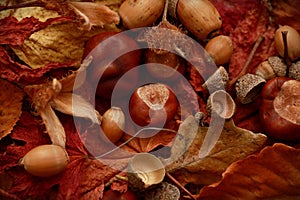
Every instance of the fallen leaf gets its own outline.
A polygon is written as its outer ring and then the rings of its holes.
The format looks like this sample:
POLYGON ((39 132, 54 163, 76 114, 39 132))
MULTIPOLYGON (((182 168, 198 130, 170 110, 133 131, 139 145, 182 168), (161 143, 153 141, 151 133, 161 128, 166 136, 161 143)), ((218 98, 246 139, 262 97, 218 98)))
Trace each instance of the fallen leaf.
POLYGON ((259 154, 250 156, 242 160, 236 162, 229 166, 222 176, 222 180, 209 186, 205 186, 201 191, 198 198, 202 200, 209 199, 273 199, 300 199, 300 150, 281 143, 277 143, 272 146, 265 147, 259 154))
POLYGON ((5 80, 0 78, 0 91, 1 89, 0 98, 0 140, 11 132, 19 119, 20 116, 22 112, 21 107, 22 109, 22 102, 24 94, 22 90, 16 86, 9 82, 5 80))
POLYGON ((298 9, 299 7, 299 2, 296 0, 272 0, 274 1, 270 1, 269 9, 270 9, 271 14, 274 18, 274 20, 277 24, 284 25, 288 25, 294 28, 299 31, 300 31, 300 23, 298 19, 300 18, 300 14, 298 9))
MULTIPOLYGON (((232 120, 226 121, 217 142, 210 152, 203 158, 200 151, 202 147, 204 139, 210 127, 199 127, 196 121, 193 117, 188 117, 180 127, 178 133, 171 151, 171 156, 164 162, 169 163, 166 169, 180 182, 184 185, 188 183, 199 185, 205 185, 213 183, 221 179, 221 175, 230 164, 246 157, 260 150, 264 145, 267 139, 266 135, 253 133, 245 129, 239 128, 235 126, 232 120)), ((204 147, 204 153, 206 148, 211 148, 209 147, 204 147)))

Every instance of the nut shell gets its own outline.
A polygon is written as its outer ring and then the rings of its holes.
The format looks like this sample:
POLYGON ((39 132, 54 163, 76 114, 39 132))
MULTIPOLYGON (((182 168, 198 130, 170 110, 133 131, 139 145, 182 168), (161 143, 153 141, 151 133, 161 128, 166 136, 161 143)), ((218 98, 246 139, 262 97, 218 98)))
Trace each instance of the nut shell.
POLYGON ((127 173, 129 185, 133 190, 144 190, 154 186, 162 182, 165 176, 165 168, 162 162, 155 156, 149 153, 138 153, 131 158, 129 163, 128 166, 128 171, 127 173))
POLYGON ((49 145, 44 145, 38 146, 32 149, 28 152, 26 154, 20 161, 20 164, 23 165, 25 170, 31 174, 35 176, 42 177, 47 177, 55 175, 63 171, 67 165, 69 161, 69 158, 67 152, 61 147, 57 145, 51 145, 53 144, 49 145))
POLYGON ((216 91, 209 96, 207 103, 207 109, 208 113, 214 112, 215 113, 220 117, 224 119, 230 119, 234 114, 236 109, 236 105, 234 101, 230 95, 226 91, 222 90, 217 90, 219 91, 216 91))
POLYGON ((261 77, 257 75, 247 73, 239 78, 236 83, 236 93, 239 100, 242 104, 246 104, 252 102, 259 94, 260 93, 263 86, 266 81, 261 77))
POLYGON ((202 86, 204 89, 208 89, 211 93, 218 90, 222 90, 226 88, 228 84, 229 78, 228 74, 226 70, 223 66, 220 66, 205 82, 202 86))

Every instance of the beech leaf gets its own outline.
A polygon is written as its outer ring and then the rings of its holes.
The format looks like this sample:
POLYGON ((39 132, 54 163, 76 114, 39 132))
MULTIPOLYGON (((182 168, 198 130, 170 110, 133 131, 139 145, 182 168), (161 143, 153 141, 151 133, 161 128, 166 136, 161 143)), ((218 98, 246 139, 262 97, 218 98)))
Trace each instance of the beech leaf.
POLYGON ((0 140, 7 135, 13 130, 13 128, 19 119, 20 116, 22 112, 21 107, 22 109, 22 102, 24 94, 22 90, 16 86, 9 82, 5 80, 0 78, 0 91, 1 89, 0 96, 0 140))
POLYGON ((199 154, 199 152, 203 144, 204 139, 208 131, 209 127, 200 127, 196 126, 196 120, 191 117, 187 118, 188 122, 184 122, 179 129, 178 134, 174 142, 174 144, 171 150, 171 156, 166 161, 166 163, 171 163, 166 168, 176 179, 184 185, 188 183, 208 185, 221 179, 221 175, 231 163, 244 158, 260 150, 264 145, 267 139, 266 135, 253 133, 245 129, 239 128, 235 126, 233 120, 226 121, 224 127, 218 140, 208 155, 202 158, 199 154))
POLYGON ((300 199, 300 150, 281 143, 276 143, 272 146, 265 147, 259 154, 250 156, 244 159, 231 164, 223 174, 222 180, 209 186, 205 186, 201 191, 198 197, 202 200, 209 199, 256 199, 300 199))

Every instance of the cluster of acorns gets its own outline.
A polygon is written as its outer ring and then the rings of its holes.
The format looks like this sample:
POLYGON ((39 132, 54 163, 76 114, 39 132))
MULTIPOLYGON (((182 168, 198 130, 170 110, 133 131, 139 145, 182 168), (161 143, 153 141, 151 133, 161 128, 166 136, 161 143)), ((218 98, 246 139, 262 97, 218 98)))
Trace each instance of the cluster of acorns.
POLYGON ((285 141, 295 142, 300 141, 300 126, 299 121, 296 120, 298 114, 297 110, 298 102, 297 97, 298 93, 295 89, 300 82, 300 36, 296 29, 286 25, 278 28, 275 33, 275 46, 279 55, 280 56, 272 56, 258 65, 253 73, 249 73, 242 76, 237 80, 236 87, 236 94, 241 103, 246 104, 251 102, 257 98, 261 93, 262 101, 260 107, 260 117, 265 133, 272 138, 285 141), (283 95, 284 87, 286 92, 283 95), (290 101, 294 101, 293 105, 290 101), (289 115, 284 113, 289 112, 289 115))

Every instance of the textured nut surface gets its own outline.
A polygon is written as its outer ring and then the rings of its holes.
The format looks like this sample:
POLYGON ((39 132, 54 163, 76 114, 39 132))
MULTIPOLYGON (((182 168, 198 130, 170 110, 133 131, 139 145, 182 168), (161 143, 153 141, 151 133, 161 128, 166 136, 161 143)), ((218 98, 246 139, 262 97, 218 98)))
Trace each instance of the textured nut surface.
POLYGON ((268 58, 268 61, 273 69, 276 75, 277 76, 282 77, 286 75, 287 67, 287 65, 285 64, 283 59, 277 56, 272 56, 268 58))
POLYGON ((266 81, 261 77, 257 75, 247 73, 239 78, 236 83, 236 92, 237 96, 241 103, 246 104, 252 102, 259 94, 263 86, 266 81))

